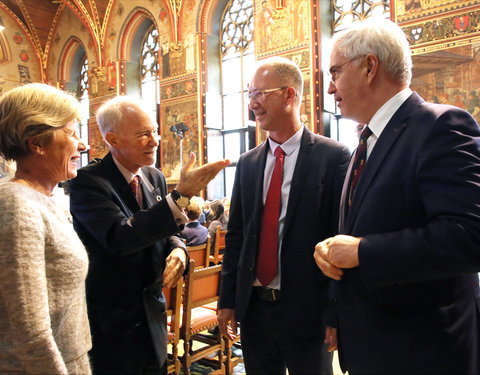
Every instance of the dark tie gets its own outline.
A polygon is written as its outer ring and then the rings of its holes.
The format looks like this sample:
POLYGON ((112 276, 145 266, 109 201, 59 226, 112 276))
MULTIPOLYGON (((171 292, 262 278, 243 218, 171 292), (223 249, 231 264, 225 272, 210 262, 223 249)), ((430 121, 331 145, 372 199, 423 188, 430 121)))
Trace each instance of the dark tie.
POLYGON ((278 146, 274 152, 276 160, 268 191, 265 203, 262 221, 259 246, 259 251, 256 270, 256 276, 262 285, 266 286, 273 280, 277 273, 278 267, 278 235, 279 219, 281 203, 281 193, 283 174, 283 168, 285 152, 278 146))
POLYGON ((131 182, 129 184, 131 190, 135 198, 140 205, 140 203, 138 197, 138 192, 140 184, 141 179, 140 176, 136 175, 135 175, 131 182))
POLYGON ((357 149, 355 154, 350 177, 349 195, 349 201, 348 199, 349 206, 351 206, 354 193, 361 175, 364 169, 367 158, 367 139, 371 136, 372 132, 368 126, 365 126, 360 135, 359 142, 357 149))

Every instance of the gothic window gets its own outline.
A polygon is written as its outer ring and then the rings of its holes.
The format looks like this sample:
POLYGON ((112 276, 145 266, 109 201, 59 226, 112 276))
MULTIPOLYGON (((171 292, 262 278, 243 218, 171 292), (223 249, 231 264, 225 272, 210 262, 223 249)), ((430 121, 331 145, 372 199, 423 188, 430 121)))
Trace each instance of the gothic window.
MULTIPOLYGON (((78 97, 81 104, 83 118, 80 121, 80 137, 85 145, 88 145, 88 127, 89 113, 88 72, 88 60, 86 56, 82 60, 80 71, 78 86, 78 97)), ((86 151, 81 152, 81 159, 80 161, 82 167, 88 164, 88 150, 84 150, 86 151)))
POLYGON ((252 0, 232 0, 227 7, 222 20, 221 43, 222 97, 224 118, 223 119, 223 130, 243 128, 248 125, 248 104, 246 100, 247 85, 251 77, 252 69, 255 62, 253 35, 253 5, 252 0))
POLYGON ((249 119, 248 103, 247 99, 248 85, 254 68, 255 60, 253 34, 253 0, 230 0, 226 7, 221 22, 220 38, 221 44, 221 96, 223 113, 221 134, 223 138, 224 157, 228 158, 234 163, 225 170, 225 195, 230 196, 234 178, 236 162, 241 154, 255 146, 255 122, 249 119))
MULTIPOLYGON (((332 22, 332 34, 345 29, 349 27, 352 23, 363 20, 369 17, 377 17, 390 18, 390 0, 331 0, 332 22)), ((351 120, 342 118, 340 113, 331 95, 326 94, 324 106, 324 113, 329 115, 330 132, 330 136, 334 139, 338 140, 346 145, 352 150, 356 148, 358 144, 358 140, 356 130, 356 123, 351 120)), ((329 60, 325 61, 324 78, 324 92, 327 93, 328 87, 330 80, 326 73, 328 70, 329 60)))
POLYGON ((360 20, 373 16, 378 16, 389 17, 390 13, 390 0, 331 0, 333 16, 332 29, 335 32, 348 28, 349 25, 354 22, 360 20))
POLYGON ((146 33, 142 43, 140 67, 141 71, 141 94, 142 100, 152 117, 152 120, 156 121, 157 117, 158 89, 158 56, 157 54, 159 49, 158 36, 158 31, 153 24, 146 33))

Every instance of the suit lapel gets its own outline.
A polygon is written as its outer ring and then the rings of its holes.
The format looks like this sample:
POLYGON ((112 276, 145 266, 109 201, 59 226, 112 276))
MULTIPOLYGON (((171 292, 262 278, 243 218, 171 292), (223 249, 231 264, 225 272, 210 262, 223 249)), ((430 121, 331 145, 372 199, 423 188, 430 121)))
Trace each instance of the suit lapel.
POLYGON ((255 181, 256 185, 255 187, 254 206, 256 211, 253 216, 254 219, 259 221, 255 224, 254 228, 259 228, 258 230, 260 231, 260 226, 263 213, 264 202, 263 201, 263 191, 264 173, 267 156, 269 150, 269 146, 268 141, 265 141, 259 148, 257 156, 257 159, 255 163, 257 166, 255 169, 255 181))
POLYGON ((311 168, 311 163, 309 162, 312 149, 313 140, 312 139, 312 133, 304 127, 304 129, 301 140, 300 147, 292 179, 289 196, 285 221, 285 225, 283 233, 287 233, 289 227, 293 219, 295 209, 300 198, 301 194, 297 193, 302 191, 308 174, 308 169, 311 168))
POLYGON ((353 198, 352 205, 347 218, 346 228, 348 233, 350 233, 358 213, 368 189, 387 155, 389 151, 399 136, 406 127, 408 118, 414 114, 415 108, 423 100, 414 92, 399 108, 387 124, 376 143, 369 157, 365 168, 359 181, 353 198))
POLYGON ((146 184, 141 184, 143 197, 144 201, 144 208, 148 208, 152 206, 156 203, 163 199, 164 195, 165 195, 161 188, 160 189, 160 184, 155 182, 154 178, 150 172, 148 167, 143 167, 142 170, 143 175, 147 178, 152 185, 154 189, 150 192, 145 185, 146 184))
POLYGON ((113 160, 111 153, 108 153, 104 158, 102 164, 105 170, 106 175, 108 175, 110 180, 112 184, 113 189, 116 191, 120 198, 131 211, 134 212, 138 211, 140 208, 137 201, 134 196, 127 181, 118 168, 113 160))

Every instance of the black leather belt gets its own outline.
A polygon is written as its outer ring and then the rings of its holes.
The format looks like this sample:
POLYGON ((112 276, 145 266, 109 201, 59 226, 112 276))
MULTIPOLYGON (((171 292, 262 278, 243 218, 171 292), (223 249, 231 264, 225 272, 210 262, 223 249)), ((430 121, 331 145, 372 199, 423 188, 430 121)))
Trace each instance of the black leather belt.
POLYGON ((252 288, 254 292, 260 300, 271 302, 279 302, 281 293, 281 291, 277 289, 273 289, 261 286, 256 286, 252 288))

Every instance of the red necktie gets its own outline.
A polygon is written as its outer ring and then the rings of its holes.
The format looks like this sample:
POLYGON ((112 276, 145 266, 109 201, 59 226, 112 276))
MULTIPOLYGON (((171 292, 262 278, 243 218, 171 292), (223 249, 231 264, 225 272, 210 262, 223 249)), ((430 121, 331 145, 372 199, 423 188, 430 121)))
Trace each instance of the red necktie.
POLYGON ((140 182, 140 176, 136 175, 135 175, 131 182, 129 184, 131 190, 137 202, 139 201, 138 197, 138 193, 140 182))
POLYGON ((359 145, 357 148, 352 166, 352 169, 350 177, 349 198, 349 206, 351 206, 354 193, 361 175, 364 169, 367 157, 367 139, 371 136, 372 132, 368 126, 365 126, 360 135, 359 141, 359 145))
POLYGON ((264 208, 259 246, 259 253, 257 261, 256 276, 263 286, 267 286, 274 278, 278 271, 278 235, 279 219, 281 203, 281 193, 283 174, 283 168, 285 152, 278 146, 274 152, 276 160, 268 191, 264 208))

